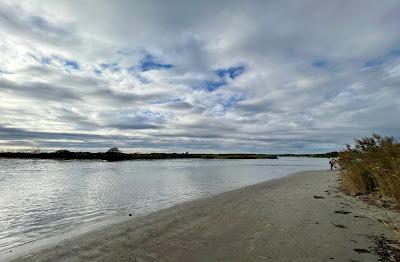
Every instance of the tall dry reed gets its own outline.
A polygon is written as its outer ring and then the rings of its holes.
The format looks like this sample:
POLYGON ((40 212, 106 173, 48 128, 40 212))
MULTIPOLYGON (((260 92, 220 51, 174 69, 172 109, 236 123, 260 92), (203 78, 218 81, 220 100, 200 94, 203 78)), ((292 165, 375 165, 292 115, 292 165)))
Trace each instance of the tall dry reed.
POLYGON ((341 184, 342 188, 352 194, 363 194, 378 193, 383 196, 392 198, 398 203, 400 203, 400 143, 392 137, 382 137, 374 133, 371 137, 366 137, 355 140, 355 146, 347 145, 346 149, 339 153, 338 161, 341 167, 341 184))

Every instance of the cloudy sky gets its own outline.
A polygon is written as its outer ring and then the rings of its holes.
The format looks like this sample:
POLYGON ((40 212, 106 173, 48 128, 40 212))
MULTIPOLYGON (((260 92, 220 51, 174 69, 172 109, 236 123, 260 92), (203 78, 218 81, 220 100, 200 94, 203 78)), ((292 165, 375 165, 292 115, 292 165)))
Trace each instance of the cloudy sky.
POLYGON ((276 153, 289 152, 322 152, 340 149, 354 138, 377 132, 386 135, 400 136, 400 2, 396 0, 324 1, 172 1, 42 0, 16 1, 0 0, 0 148, 25 148, 30 147, 99 150, 115 146, 127 151, 254 152, 276 153))

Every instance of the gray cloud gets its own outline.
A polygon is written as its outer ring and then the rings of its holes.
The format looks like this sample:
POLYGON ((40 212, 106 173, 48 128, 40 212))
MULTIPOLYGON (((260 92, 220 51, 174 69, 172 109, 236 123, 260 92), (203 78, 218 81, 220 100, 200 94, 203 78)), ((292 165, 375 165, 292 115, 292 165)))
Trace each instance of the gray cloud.
POLYGON ((21 147, 35 145, 54 148, 99 149, 117 145, 128 150, 280 152, 319 152, 339 149, 354 138, 377 132, 400 137, 400 126, 397 117, 400 113, 400 45, 400 37, 398 33, 400 4, 396 1, 346 1, 322 2, 313 0, 272 2, 268 1, 214 1, 198 2, 177 0, 165 2, 155 1, 71 1, 30 0, 17 2, 3 1, 0 6, 0 110, 2 114, 0 136, 3 147, 21 147), (229 77, 223 72, 240 65, 245 70, 236 77, 229 77), (143 63, 150 56, 158 65, 151 65, 153 70, 144 70, 143 63))
POLYGON ((73 30, 69 25, 63 26, 52 22, 39 14, 33 14, 28 12, 17 5, 0 3, 0 23, 1 27, 9 32, 9 33, 18 35, 24 38, 29 37, 29 38, 42 43, 60 44, 64 45, 79 44, 79 39, 74 34, 73 30))
POLYGON ((62 87, 56 86, 52 86, 51 84, 38 82, 32 82, 18 83, 4 79, 0 79, 0 90, 10 93, 16 96, 22 96, 28 98, 35 99, 43 101, 57 101, 80 100, 79 95, 68 89, 62 87))

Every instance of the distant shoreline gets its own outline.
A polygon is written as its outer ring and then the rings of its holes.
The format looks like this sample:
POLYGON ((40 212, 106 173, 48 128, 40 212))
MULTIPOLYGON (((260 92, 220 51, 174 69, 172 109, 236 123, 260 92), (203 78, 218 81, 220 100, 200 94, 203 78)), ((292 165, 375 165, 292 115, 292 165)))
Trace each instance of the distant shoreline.
POLYGON ((0 158, 34 159, 43 159, 66 160, 101 160, 114 161, 137 160, 148 160, 171 159, 278 159, 278 157, 323 157, 327 158, 336 156, 336 152, 321 154, 246 154, 238 153, 216 154, 202 154, 180 153, 144 153, 100 152, 95 153, 91 152, 75 152, 63 150, 52 152, 40 152, 36 153, 28 152, 0 152, 0 158))
POLYGON ((169 159, 277 159, 277 155, 255 154, 198 154, 176 153, 109 153, 97 152, 99 153, 85 152, 72 152, 68 151, 68 152, 35 153, 16 153, 12 152, 0 153, 0 158, 9 158, 32 159, 45 159, 68 160, 102 160, 113 161, 136 160, 146 160, 169 159))

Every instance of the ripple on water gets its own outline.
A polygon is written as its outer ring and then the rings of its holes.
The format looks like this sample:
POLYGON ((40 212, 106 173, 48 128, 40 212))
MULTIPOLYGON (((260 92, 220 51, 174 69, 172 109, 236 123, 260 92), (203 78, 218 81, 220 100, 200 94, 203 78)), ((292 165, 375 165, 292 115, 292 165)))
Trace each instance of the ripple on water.
POLYGON ((189 200, 280 177, 295 172, 314 169, 326 169, 328 160, 307 158, 281 158, 276 159, 242 160, 178 160, 110 162, 100 161, 68 161, 13 159, 0 159, 0 251, 39 239, 64 233, 80 226, 132 213, 137 216, 189 200))

